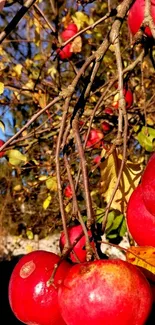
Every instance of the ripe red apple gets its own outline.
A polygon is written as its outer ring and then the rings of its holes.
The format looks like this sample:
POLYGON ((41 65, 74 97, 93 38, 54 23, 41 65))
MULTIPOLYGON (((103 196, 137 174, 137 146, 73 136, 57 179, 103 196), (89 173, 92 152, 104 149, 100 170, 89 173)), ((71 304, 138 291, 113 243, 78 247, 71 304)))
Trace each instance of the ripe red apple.
POLYGON ((109 131, 111 127, 109 123, 105 121, 103 121, 101 125, 102 129, 104 132, 108 132, 109 131))
MULTIPOLYGON (((131 90, 129 89, 124 88, 123 91, 125 99, 126 105, 126 109, 128 109, 132 106, 133 102, 133 94, 131 90)), ((117 93, 114 98, 113 107, 116 109, 118 109, 118 105, 119 105, 118 101, 119 97, 119 94, 117 93)))
POLYGON ((143 200, 143 191, 141 183, 133 192, 131 196, 130 197, 127 207, 127 215, 126 213, 128 227, 131 234, 138 245, 145 246, 155 246, 155 216, 154 216, 147 210, 143 200))
POLYGON ((152 292, 149 284, 142 272, 135 266, 127 262, 118 259, 110 260, 98 260, 75 265, 72 267, 58 291, 58 300, 62 316, 68 325, 77 325, 81 324, 90 325, 110 325, 114 324, 119 325, 144 325, 150 313, 152 304, 152 292))
POLYGON ((106 108, 105 108, 104 112, 109 115, 113 115, 113 109, 109 107, 108 107, 106 108))
POLYGON ((64 195, 69 198, 71 198, 73 194, 72 195, 72 190, 70 185, 67 185, 64 190, 64 195))
POLYGON ((147 209, 148 209, 149 212, 155 216, 155 179, 154 175, 155 165, 155 152, 151 157, 146 167, 142 176, 142 187, 143 199, 147 209))
POLYGON ((66 41, 76 34, 78 32, 78 28, 77 28, 76 24, 72 23, 70 23, 65 30, 61 33, 61 37, 63 41, 66 41))
POLYGON ((86 145, 87 148, 91 147, 95 148, 99 148, 101 146, 102 142, 101 140, 102 140, 104 136, 102 131, 98 129, 91 129, 89 135, 86 145))
POLYGON ((27 324, 50 325, 66 325, 61 316, 58 304, 58 288, 61 283, 71 267, 70 264, 64 261, 60 264, 56 272, 54 279, 54 286, 52 285, 49 286, 47 282, 52 274, 54 266, 60 260, 59 256, 53 253, 41 250, 32 252, 22 257, 16 265, 12 273, 9 284, 9 300, 12 310, 17 318, 21 321, 27 324))
POLYGON ((57 52, 61 60, 64 60, 70 58, 72 56, 73 52, 69 51, 71 50, 71 43, 69 43, 65 46, 64 46, 62 50, 61 49, 57 49, 57 52))
MULTIPOLYGON (((128 25, 131 32, 134 36, 137 33, 144 19, 145 1, 146 0, 136 0, 133 4, 129 11, 128 18, 128 25)), ((151 15, 153 19, 153 20, 155 24, 155 1, 153 0, 151 0, 151 15)), ((148 37, 152 37, 152 34, 150 29, 147 25, 147 28, 146 26, 144 32, 148 37)))
MULTIPOLYGON (((85 246, 86 242, 84 234, 83 235, 81 238, 74 247, 72 252, 70 253, 69 257, 73 263, 77 263, 78 261, 83 262, 87 261, 86 260, 86 250, 85 246), (76 257, 77 255, 77 259, 76 257)), ((78 238, 81 233, 83 233, 83 230, 81 225, 75 225, 77 226, 68 227, 68 233, 71 245, 77 238, 78 238)), ((63 249, 66 241, 65 242, 65 237, 64 232, 62 232, 60 238, 60 247, 61 253, 63 249)), ((91 244, 94 249, 94 241, 91 241, 92 239, 92 234, 91 230, 88 230, 88 234, 90 238, 91 244)))
MULTIPOLYGON (((5 151, 1 151, 0 154, 0 158, 4 156, 5 155, 5 151)), ((5 142, 4 141, 0 139, 0 148, 5 142)))
POLYGON ((98 164, 101 160, 101 156, 100 155, 96 155, 93 160, 93 163, 98 164))

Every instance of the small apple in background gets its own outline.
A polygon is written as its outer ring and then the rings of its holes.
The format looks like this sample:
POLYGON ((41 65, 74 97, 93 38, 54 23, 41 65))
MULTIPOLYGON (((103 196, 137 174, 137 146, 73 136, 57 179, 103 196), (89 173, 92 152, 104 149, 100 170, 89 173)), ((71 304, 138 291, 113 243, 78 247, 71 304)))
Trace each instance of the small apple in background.
MULTIPOLYGON (((86 148, 92 147, 95 148, 99 148, 101 146, 102 142, 102 140, 104 136, 103 132, 99 129, 91 129, 89 135, 86 145, 86 148)), ((87 136, 83 137, 86 138, 86 137, 87 136)))
POLYGON ((105 121, 103 121, 101 125, 103 132, 108 132, 109 131, 111 127, 109 123, 105 121))
POLYGON ((142 176, 141 184, 142 188, 143 198, 145 205, 149 212, 155 216, 155 178, 154 174, 155 168, 155 152, 151 157, 146 167, 142 176))
MULTIPOLYGON (((132 106, 133 102, 133 94, 131 90, 129 89, 124 88, 123 91, 125 99, 126 105, 126 109, 128 109, 132 106)), ((117 93, 114 97, 114 101, 112 105, 115 109, 118 109, 119 101, 118 103, 119 99, 119 93, 117 93)))
POLYGON ((18 319, 23 322, 27 324, 52 325, 66 325, 60 314, 58 303, 58 288, 71 267, 71 266, 68 262, 64 261, 59 265, 54 277, 54 286, 51 284, 49 287, 48 282, 51 276, 55 265, 59 262, 60 258, 59 256, 53 253, 45 251, 34 251, 22 257, 16 265, 12 272, 9 284, 9 301, 13 312, 18 319))
MULTIPOLYGON (((78 238, 81 233, 83 233, 83 235, 81 238, 74 247, 72 252, 70 253, 69 257, 73 263, 77 263, 78 261, 78 259, 81 263, 86 261, 86 250, 85 246, 86 242, 84 233, 81 225, 75 225, 77 226, 68 227, 68 234, 70 241, 71 244, 78 238), (77 255, 77 259, 76 257, 77 255)), ((62 232, 60 238, 60 242, 59 244, 61 253, 65 245, 65 237, 64 232, 62 232)), ((91 244, 94 249, 95 246, 94 241, 91 241, 92 237, 92 233, 91 230, 88 230, 88 234, 90 238, 91 244)))
POLYGON ((100 324, 110 325, 114 324, 119 325, 144 325, 150 313, 152 305, 152 294, 150 286, 144 275, 142 273, 137 267, 127 262, 117 259, 112 260, 99 260, 75 265, 71 268, 58 292, 58 300, 62 316, 68 325, 77 325, 81 324, 90 325, 102 325, 100 324))
POLYGON ((96 155, 93 160, 94 165, 95 164, 98 164, 101 160, 101 156, 100 155, 96 155))
POLYGON ((71 43, 69 43, 61 49, 57 49, 57 53, 59 56, 61 60, 63 60, 68 59, 72 56, 73 52, 71 52, 71 43))
POLYGON ((67 185, 64 190, 64 195, 68 198, 72 198, 73 194, 72 195, 72 190, 70 185, 67 185))
POLYGON ((126 215, 127 219, 127 224, 130 232, 137 244, 141 246, 154 246, 155 248, 155 216, 152 215, 146 208, 145 204, 143 200, 143 191, 142 184, 140 184, 133 192, 130 197, 129 201, 127 205, 127 211, 126 215))
MULTIPOLYGON (((136 0, 131 7, 129 11, 128 18, 128 23, 129 29, 134 36, 138 31, 144 19, 145 4, 145 0, 136 0)), ((154 22, 155 24, 155 1, 153 0, 151 0, 151 15, 154 22)), ((147 27, 145 27, 144 32, 148 37, 152 37, 152 34, 150 29, 147 25, 147 27)))
POLYGON ((72 37, 78 32, 78 28, 77 28, 76 24, 72 23, 70 23, 67 27, 61 34, 62 35, 60 35, 63 41, 66 41, 72 37))
POLYGON ((106 108, 105 108, 104 112, 109 115, 113 115, 114 113, 112 108, 108 107, 106 108))
MULTIPOLYGON (((0 158, 1 158, 5 155, 5 151, 1 151, 0 154, 0 158)), ((0 139, 0 148, 5 142, 4 141, 0 139)))

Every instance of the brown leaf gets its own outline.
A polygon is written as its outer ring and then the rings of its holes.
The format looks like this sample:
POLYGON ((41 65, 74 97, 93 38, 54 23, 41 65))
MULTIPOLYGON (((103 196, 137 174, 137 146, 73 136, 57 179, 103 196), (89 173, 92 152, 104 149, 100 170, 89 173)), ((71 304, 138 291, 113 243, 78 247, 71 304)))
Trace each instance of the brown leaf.
POLYGON ((76 53, 77 53, 81 52, 82 46, 82 38, 79 36, 75 38, 71 44, 71 47, 70 51, 76 53))

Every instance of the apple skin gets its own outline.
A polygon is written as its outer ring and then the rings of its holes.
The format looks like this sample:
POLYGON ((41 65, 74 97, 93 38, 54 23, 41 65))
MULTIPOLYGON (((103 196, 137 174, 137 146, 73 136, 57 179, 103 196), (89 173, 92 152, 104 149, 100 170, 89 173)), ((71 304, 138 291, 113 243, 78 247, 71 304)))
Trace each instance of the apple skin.
POLYGON ((155 152, 151 157, 146 167, 142 176, 141 184, 142 184, 143 195, 143 199, 147 209, 148 209, 149 212, 155 216, 155 179, 154 175, 155 165, 155 152))
MULTIPOLYGON (((1 158, 5 155, 5 151, 1 151, 0 154, 0 158, 1 158)), ((4 141, 0 139, 0 148, 5 142, 4 141)))
POLYGON ((91 129, 89 135, 86 145, 86 148, 92 147, 95 148, 99 148, 101 146, 102 142, 101 140, 102 140, 104 136, 103 132, 99 129, 91 129))
POLYGON ((147 210, 143 200, 143 191, 141 183, 133 192, 130 197, 127 207, 127 211, 126 215, 128 227, 131 234, 138 245, 143 246, 151 246, 155 247, 155 216, 154 216, 147 210))
POLYGON ((64 195, 69 198, 72 198, 73 194, 72 196, 72 190, 70 185, 67 185, 64 190, 64 195))
MULTIPOLYGON (((126 105, 126 109, 128 109, 132 106, 133 102, 133 94, 131 90, 129 89, 124 88, 123 91, 123 92, 125 99, 126 105)), ((116 102, 114 98, 113 107, 116 109, 118 109, 119 104, 118 99, 116 102)), ((118 94, 116 94, 116 97, 118 97, 118 94)))
POLYGON ((112 108, 108 107, 106 108, 105 108, 104 112, 109 115, 113 115, 114 113, 112 108))
POLYGON ((62 316, 68 325, 77 325, 81 324, 88 325, 110 325, 114 324, 121 325, 144 325, 150 313, 152 305, 152 294, 150 286, 144 275, 142 273, 137 267, 127 262, 117 259, 113 260, 98 260, 81 264, 78 264, 72 267, 58 291, 58 300, 62 316))
MULTIPOLYGON (((134 36, 137 33, 144 19, 145 1, 146 0, 136 0, 131 7, 129 11, 128 18, 128 25, 131 32, 134 36)), ((151 15, 153 19, 154 23, 155 23, 155 1, 151 1, 151 15)), ((145 27, 144 32, 148 37, 152 37, 152 34, 150 29, 147 25, 147 27, 145 27)))
POLYGON ((71 266, 68 262, 64 261, 61 263, 56 272, 54 280, 55 288, 53 285, 47 286, 47 282, 52 274, 53 268, 56 263, 60 260, 59 256, 53 253, 45 251, 40 250, 29 253, 21 258, 15 267, 11 275, 9 283, 9 301, 13 312, 18 319, 23 322, 27 324, 48 325, 66 325, 60 314, 58 303, 58 288, 61 283, 71 267, 71 266))
POLYGON ((61 33, 61 37, 63 41, 66 41, 72 37, 78 32, 78 28, 77 28, 76 24, 72 23, 70 24, 69 24, 65 30, 61 33))
POLYGON ((108 132, 109 131, 111 127, 109 123, 105 121, 103 121, 101 125, 103 132, 108 132))
MULTIPOLYGON (((77 256, 79 260, 81 263, 86 261, 86 251, 85 246, 86 242, 85 240, 85 236, 83 235, 82 237, 74 247, 73 251, 74 251, 76 255, 75 257, 74 253, 72 251, 69 256, 70 260, 74 263, 77 263, 78 261, 76 258, 76 256, 77 256)), ((75 225, 77 226, 68 227, 68 233, 71 245, 73 243, 83 231, 81 225, 75 225)), ((60 241, 59 244, 61 252, 62 252, 63 249, 65 244, 65 237, 64 232, 62 232, 60 237, 60 241)), ((91 240, 92 234, 91 230, 88 230, 88 234, 91 240)), ((95 246, 94 241, 91 241, 91 244, 94 249, 95 246)))
POLYGON ((57 49, 57 52, 61 60, 69 59, 72 55, 74 53, 70 51, 71 49, 71 43, 69 43, 65 46, 64 46, 62 50, 61 49, 57 49))

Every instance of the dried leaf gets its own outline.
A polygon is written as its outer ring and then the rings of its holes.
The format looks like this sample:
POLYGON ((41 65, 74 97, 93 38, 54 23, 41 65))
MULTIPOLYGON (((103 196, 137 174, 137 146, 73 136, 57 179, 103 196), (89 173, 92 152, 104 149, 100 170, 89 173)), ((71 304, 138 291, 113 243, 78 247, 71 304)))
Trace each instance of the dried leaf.
MULTIPOLYGON (((111 205, 111 208, 118 210, 125 214, 126 208, 127 203, 131 194, 138 184, 140 180, 142 172, 142 165, 139 163, 133 163, 129 161, 128 160, 125 164, 118 188, 114 197, 113 201, 111 205)), ((118 174, 121 166, 122 158, 120 155, 118 157, 116 151, 114 151, 104 162, 100 164, 101 176, 101 194, 106 202, 109 202, 110 199, 118 178, 118 174)))
POLYGON ((127 261, 134 265, 135 265, 141 268, 141 269, 148 279, 149 279, 155 282, 155 247, 149 246, 137 246, 139 247, 132 246, 127 250, 126 257, 127 261))
POLYGON ((76 53, 80 53, 82 48, 82 38, 79 36, 77 37, 72 41, 70 51, 76 53))

